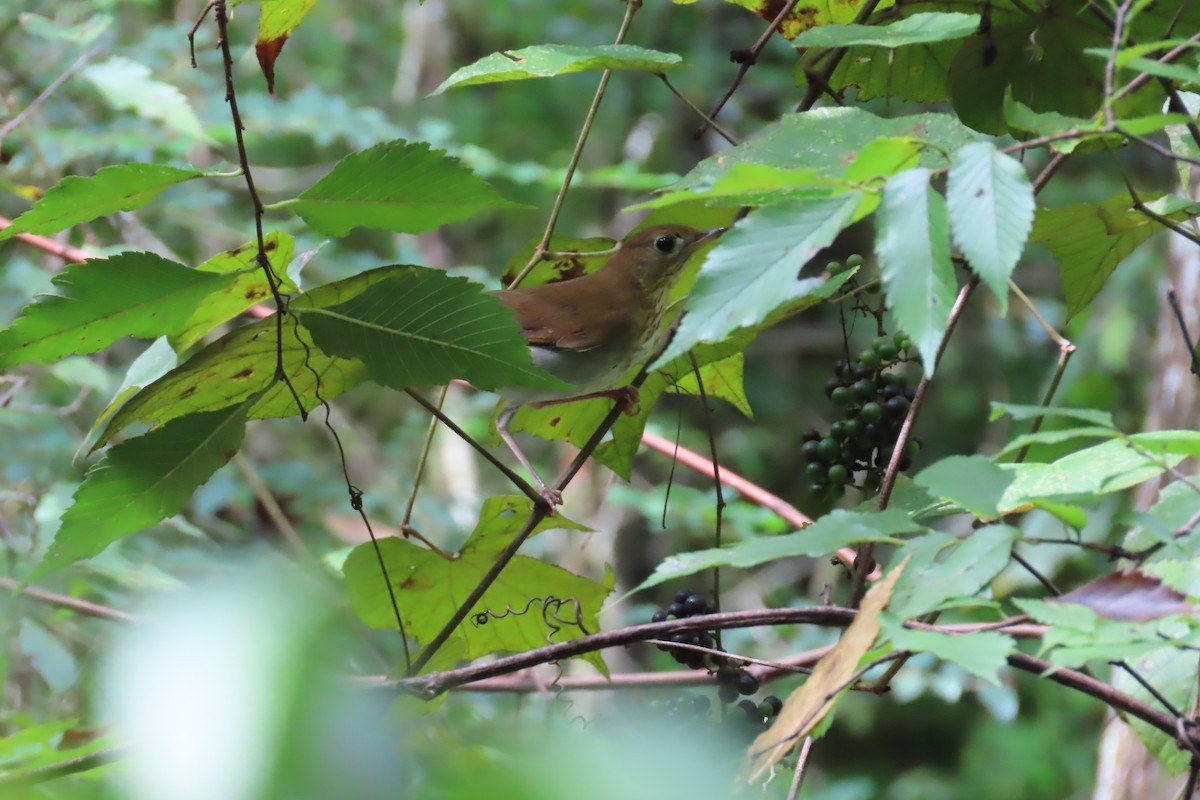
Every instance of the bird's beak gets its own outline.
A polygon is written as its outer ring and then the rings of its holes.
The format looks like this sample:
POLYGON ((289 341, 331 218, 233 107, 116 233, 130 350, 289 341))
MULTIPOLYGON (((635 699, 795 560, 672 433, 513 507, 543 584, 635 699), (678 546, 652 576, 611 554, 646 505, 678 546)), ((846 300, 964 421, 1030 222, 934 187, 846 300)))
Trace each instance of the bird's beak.
POLYGON ((728 230, 728 227, 718 227, 703 231, 702 235, 694 242, 693 246, 697 247, 720 236, 728 230))

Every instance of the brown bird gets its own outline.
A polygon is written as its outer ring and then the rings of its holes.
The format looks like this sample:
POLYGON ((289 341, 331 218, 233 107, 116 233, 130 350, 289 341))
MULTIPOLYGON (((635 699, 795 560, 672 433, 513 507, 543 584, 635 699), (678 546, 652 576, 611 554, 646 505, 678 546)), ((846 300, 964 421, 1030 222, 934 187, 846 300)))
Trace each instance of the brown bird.
POLYGON ((545 285, 493 292, 504 305, 512 309, 531 348, 533 363, 577 388, 566 393, 532 389, 513 389, 502 392, 503 408, 497 419, 498 432, 533 478, 544 499, 553 507, 562 503, 561 493, 546 486, 507 428, 513 416, 524 404, 537 407, 595 397, 623 398, 629 410, 637 401, 636 389, 618 384, 655 353, 662 342, 662 321, 669 304, 670 291, 690 256, 705 243, 724 232, 725 227, 702 231, 685 225, 658 225, 631 233, 598 271, 578 278, 545 285))

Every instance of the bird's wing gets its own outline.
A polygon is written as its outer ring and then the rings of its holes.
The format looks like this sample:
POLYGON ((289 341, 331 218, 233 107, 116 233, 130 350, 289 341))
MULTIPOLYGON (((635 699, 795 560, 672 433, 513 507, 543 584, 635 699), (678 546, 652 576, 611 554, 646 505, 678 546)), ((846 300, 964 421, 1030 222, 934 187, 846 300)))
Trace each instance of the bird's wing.
POLYGON ((630 315, 621 303, 610 303, 608 311, 596 309, 595 296, 589 291, 579 291, 580 287, 572 286, 568 291, 563 288, 585 279, 544 285, 526 289, 506 290, 494 293, 502 304, 512 309, 529 345, 562 350, 585 351, 620 340, 629 335, 630 315), (588 304, 586 326, 581 311, 581 304, 588 304))

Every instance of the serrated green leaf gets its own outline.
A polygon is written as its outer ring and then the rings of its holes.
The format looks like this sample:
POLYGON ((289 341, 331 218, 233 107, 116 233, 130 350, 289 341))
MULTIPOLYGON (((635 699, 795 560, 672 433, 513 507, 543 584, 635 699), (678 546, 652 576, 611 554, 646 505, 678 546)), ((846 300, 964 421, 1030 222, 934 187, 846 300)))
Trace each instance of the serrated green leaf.
POLYGON ((1093 409, 1087 409, 1051 406, 1016 404, 992 401, 989 420, 994 421, 1006 415, 1016 420, 1026 420, 1044 416, 1050 418, 1063 417, 1077 420, 1116 431, 1115 423, 1110 412, 1093 409))
POLYGON ((547 44, 493 53, 468 66, 458 69, 431 94, 437 95, 450 88, 489 83, 550 77, 587 71, 625 69, 661 73, 683 65, 680 55, 651 50, 628 44, 589 46, 547 44))
POLYGON ((1097 438, 1104 439, 1117 437, 1120 433, 1113 429, 1102 427, 1080 427, 1055 430, 1042 430, 1035 433, 1019 435, 1005 445, 996 455, 998 459, 1028 446, 1044 444, 1057 444, 1082 438, 1097 438))
POLYGON ((0 241, 21 233, 49 234, 58 232, 74 225, 121 211, 130 211, 143 207, 165 189, 204 175, 201 171, 154 164, 132 163, 101 168, 91 177, 68 176, 53 187, 27 211, 16 218, 11 226, 0 233, 0 241))
MULTIPOLYGON (((948 99, 947 77, 950 66, 963 43, 959 40, 922 44, 895 49, 883 49, 872 46, 856 46, 849 49, 829 80, 830 86, 836 93, 855 86, 859 102, 884 97, 893 97, 920 103, 938 103, 948 99)), ((796 70, 796 83, 801 86, 808 86, 808 77, 802 69, 802 62, 798 62, 796 70)))
MULTIPOLYGON (((158 425, 186 414, 223 408, 262 392, 248 414, 250 418, 285 417, 300 413, 295 399, 284 381, 276 381, 278 322, 272 317, 241 327, 211 343, 182 364, 146 386, 125 403, 107 425, 96 446, 101 446, 134 421, 158 425)), ((291 316, 282 327, 282 366, 306 411, 318 406, 320 399, 330 400, 369 378, 362 362, 327 355, 311 341, 311 334, 298 323, 298 316, 291 316)), ((340 304, 409 267, 399 265, 372 270, 310 290, 290 301, 290 311, 300 312, 307 308, 340 304)))
POLYGON ((339 304, 319 307, 293 308, 322 351, 341 358, 361 360, 377 383, 395 388, 439 385, 454 379, 466 379, 479 389, 527 386, 569 391, 572 387, 533 365, 529 348, 511 311, 478 285, 435 269, 409 267, 399 270, 372 288, 339 304))
MULTIPOLYGON (((652 372, 639 390, 639 402, 633 414, 622 414, 611 429, 611 439, 602 442, 592 456, 627 481, 631 477, 633 459, 638 449, 648 417, 663 392, 691 373, 693 367, 687 353, 664 366, 652 372)), ((514 432, 523 431, 545 439, 567 441, 581 448, 591 437, 612 408, 612 401, 605 399, 589 399, 539 408, 523 407, 510 422, 509 429, 514 432)), ((754 335, 747 331, 715 345, 699 345, 691 353, 701 368, 729 357, 743 350, 754 335)))
POLYGON ((179 358, 164 336, 156 340, 132 362, 126 371, 121 383, 103 410, 92 424, 76 451, 75 460, 79 459, 81 455, 90 452, 96 447, 102 432, 109 421, 124 405, 132 397, 139 391, 177 366, 179 358))
POLYGON ((33 581, 74 562, 97 555, 116 540, 144 529, 180 511, 196 489, 235 454, 242 444, 249 402, 218 411, 185 416, 146 434, 116 446, 92 468, 74 496, 74 503, 65 511, 53 543, 28 580, 33 581))
POLYGON ((994 519, 999 516, 998 504, 1006 488, 1012 480, 1012 475, 984 456, 952 456, 938 461, 922 470, 913 480, 916 484, 927 489, 932 495, 952 501, 981 519, 994 519))
POLYGON ((132 110, 142 117, 160 122, 177 133, 202 141, 211 141, 185 95, 175 86, 153 79, 150 67, 122 56, 114 56, 105 61, 84 67, 80 74, 96 87, 112 107, 122 110, 132 110))
POLYGON ((846 47, 854 45, 868 45, 891 48, 960 39, 975 34, 979 28, 979 15, 953 12, 927 12, 916 14, 889 24, 876 26, 855 24, 845 25, 829 25, 813 28, 799 35, 792 43, 797 47, 846 47))
POLYGON ((257 41, 262 42, 288 36, 300 23, 316 4, 316 0, 268 0, 261 3, 257 41))
MULTIPOLYGON (((1051 209, 1038 209, 1030 241, 1045 245, 1052 251, 1058 263, 1062 287, 1067 303, 1068 318, 1073 317, 1089 305, 1119 263, 1156 233, 1163 231, 1162 225, 1134 208, 1128 194, 1119 194, 1098 203, 1083 203, 1051 209)), ((1200 212, 1200 204, 1180 197, 1168 196, 1146 203, 1155 213, 1178 222, 1200 212)))
MULTIPOLYGON (((564 641, 598 631, 600 605, 613 588, 612 570, 598 583, 527 556, 516 555, 479 601, 446 644, 460 647, 463 658, 472 659, 500 651, 521 651, 564 641)), ((528 499, 504 497, 486 500, 475 532, 458 556, 452 560, 405 540, 387 538, 378 542, 408 635, 420 643, 432 639, 493 564, 497 552, 521 529, 532 510, 528 499)), ((365 623, 375 628, 396 629, 395 612, 372 544, 356 547, 343 566, 351 605, 365 623)), ((543 520, 534 532, 563 526, 556 518, 543 520)), ((585 658, 603 671, 604 666, 597 653, 585 658)))
POLYGON ((958 539, 943 533, 927 534, 911 541, 894 556, 895 560, 910 556, 914 560, 896 589, 889 610, 899 618, 910 619, 952 605, 959 605, 973 598, 995 578, 1009 563, 1012 547, 1021 532, 1010 526, 991 525, 972 531, 966 538, 958 539), (947 548, 951 548, 939 562, 934 559, 947 548))
POLYGON ((808 526, 787 535, 750 539, 725 548, 715 548, 670 556, 660 563, 652 575, 628 593, 634 593, 671 580, 716 567, 730 567, 747 568, 787 558, 800 556, 815 557, 831 553, 842 547, 868 541, 898 543, 897 535, 924 530, 904 513, 892 510, 870 513, 836 509, 808 526))
POLYGON ((676 191, 666 191, 655 199, 627 207, 626 211, 655 209, 699 200, 710 206, 756 206, 782 202, 824 198, 844 187, 843 183, 830 178, 814 169, 790 169, 740 161, 709 184, 700 184, 676 191))
POLYGON ((403 233, 419 233, 472 216, 485 208, 516 207, 459 161, 423 143, 394 140, 345 157, 323 178, 285 205, 295 210, 309 226, 326 236, 341 237, 357 227, 377 228, 403 233))
MULTIPOLYGON (((1195 706, 1197 695, 1197 658, 1195 653, 1168 647, 1160 647, 1138 657, 1126 659, 1138 677, 1120 669, 1113 671, 1113 688, 1153 708, 1159 708, 1162 697, 1178 709, 1190 709, 1195 706), (1154 695, 1138 679, 1139 677, 1154 688, 1154 695)), ((1126 720, 1147 749, 1171 775, 1180 776, 1188 770, 1193 756, 1185 749, 1180 747, 1175 736, 1164 733, 1157 728, 1128 714, 1126 720)))
POLYGON ((685 316, 669 347, 655 364, 665 364, 685 353, 697 344, 721 341, 734 332, 763 322, 776 308, 818 291, 824 282, 819 278, 799 279, 800 270, 817 251, 829 245, 840 231, 850 223, 861 200, 860 193, 852 192, 838 197, 770 206, 752 213, 724 235, 715 249, 709 253, 692 288, 685 316))
POLYGON ((25 308, 21 317, 0 333, 0 367, 26 363, 49 363, 67 355, 97 352, 122 337, 153 338, 170 332, 182 326, 206 296, 233 283, 234 276, 202 273, 150 253, 126 252, 107 259, 94 259, 72 266, 53 278, 54 293, 41 295, 25 308))
POLYGON ((891 178, 885 186, 882 204, 878 213, 876 245, 882 279, 890 308, 901 328, 911 337, 922 357, 926 374, 932 375, 936 365, 936 355, 949 319, 957 285, 951 260, 946 202, 930 185, 930 170, 921 168, 906 171, 891 178))
POLYGON ((952 635, 936 631, 911 629, 885 617, 882 634, 891 637, 893 649, 914 652, 927 652, 942 660, 956 664, 970 673, 999 686, 999 670, 1007 665, 1007 658, 1016 648, 1015 639, 1000 632, 980 632, 963 635, 952 635))
POLYGON ((1156 476, 1183 460, 1187 452, 1177 452, 1171 443, 1151 440, 1137 441, 1131 439, 1115 439, 1072 453, 1049 464, 1001 464, 1002 468, 1015 474, 1000 503, 1000 510, 1006 514, 1022 509, 1035 500, 1067 498, 1079 495, 1106 494, 1123 490, 1156 476))
MULTIPOLYGON (((233 282, 211 294, 170 338, 171 347, 181 353, 197 342, 213 329, 260 302, 272 299, 271 289, 266 277, 257 261, 257 243, 251 242, 237 248, 219 253, 196 267, 197 272, 235 275, 233 282)), ((264 251, 279 282, 278 290, 285 295, 300 291, 287 275, 286 269, 293 256, 295 240, 289 234, 276 231, 264 236, 264 251)))
POLYGON ((1000 153, 989 141, 966 145, 956 153, 948 178, 946 203, 954 240, 973 268, 999 300, 1001 315, 1006 314, 1009 279, 1022 254, 1031 229, 1036 205, 1033 191, 1022 165, 1010 156, 1000 153))
POLYGON ((861 109, 849 107, 833 107, 786 115, 762 134, 704 160, 669 189, 679 191, 708 188, 737 164, 744 163, 796 170, 811 169, 827 177, 840 176, 848 163, 873 141, 886 137, 917 140, 935 145, 921 149, 921 165, 933 168, 948 166, 946 154, 980 138, 950 115, 929 113, 891 118, 883 118, 861 109))

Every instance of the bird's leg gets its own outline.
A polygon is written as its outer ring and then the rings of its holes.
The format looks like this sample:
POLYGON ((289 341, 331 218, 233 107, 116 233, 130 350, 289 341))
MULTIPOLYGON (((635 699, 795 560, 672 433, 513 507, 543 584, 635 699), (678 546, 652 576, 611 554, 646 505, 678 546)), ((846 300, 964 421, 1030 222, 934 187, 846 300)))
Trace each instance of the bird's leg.
POLYGON ((556 506, 561 505, 563 501, 561 492, 547 486, 529 460, 518 445, 508 427, 509 422, 520 406, 515 405, 505 408, 497 417, 497 429, 503 440, 532 477, 543 499, 549 505, 549 515, 554 517, 556 506))
POLYGON ((628 416, 636 416, 638 412, 637 407, 640 397, 638 388, 632 385, 627 385, 622 387, 559 399, 548 400, 529 403, 531 407, 540 408, 552 405, 574 402, 580 400, 603 398, 609 398, 619 403, 623 403, 623 413, 628 416))

